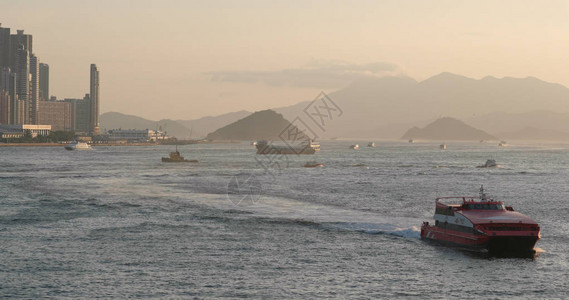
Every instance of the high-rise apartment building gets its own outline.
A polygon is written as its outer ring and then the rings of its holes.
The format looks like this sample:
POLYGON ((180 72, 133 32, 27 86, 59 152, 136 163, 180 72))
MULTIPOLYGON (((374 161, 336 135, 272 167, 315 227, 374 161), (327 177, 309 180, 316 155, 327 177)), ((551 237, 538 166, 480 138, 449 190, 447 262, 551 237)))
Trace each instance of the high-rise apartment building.
POLYGON ((17 34, 12 34, 10 37, 10 44, 9 49, 10 47, 9 60, 9 67, 17 72, 16 63, 17 65, 16 59, 17 61, 18 52, 22 45, 24 50, 28 51, 28 53, 33 53, 33 39, 31 35, 24 34, 24 30, 17 30, 17 34))
POLYGON ((10 61, 10 28, 5 28, 1 27, 1 22, 0 25, 0 70, 4 67, 9 67, 10 61))
POLYGON ((91 64, 90 69, 90 107, 89 130, 90 135, 100 135, 99 122, 99 84, 100 80, 99 75, 99 69, 95 64, 91 64))
POLYGON ((45 100, 43 101, 49 100, 50 97, 49 92, 49 65, 44 63, 40 63, 39 66, 39 78, 40 100, 45 100))
POLYGON ((89 134, 90 128, 90 113, 91 111, 90 104, 91 106, 90 97, 87 93, 83 99, 66 99, 63 101, 71 103, 72 129, 78 134, 89 134))
POLYGON ((18 99, 17 90, 17 74, 11 72, 10 74, 9 85, 10 103, 10 109, 11 113, 10 124, 22 124, 22 119, 20 119, 20 111, 22 106, 20 104, 20 100, 18 99))
POLYGON ((30 124, 29 113, 29 106, 27 102, 29 98, 30 90, 30 79, 29 81, 30 62, 29 55, 27 50, 25 50, 23 45, 21 45, 17 52, 16 59, 16 76, 17 74, 16 88, 17 98, 25 104, 19 109, 24 111, 19 111, 19 118, 23 115, 23 119, 20 120, 21 124, 30 124))
POLYGON ((7 90, 1 90, 0 88, 0 124, 10 124, 11 111, 10 110, 10 98, 9 94, 7 90))
POLYGON ((30 54, 30 95, 28 100, 30 107, 30 124, 38 125, 39 95, 39 59, 34 54, 30 54))
POLYGON ((73 130, 72 117, 72 103, 67 102, 63 101, 39 101, 38 119, 40 124, 51 125, 52 131, 69 131, 73 130))
POLYGON ((20 47, 17 52, 15 69, 17 76, 17 88, 16 93, 20 100, 27 100, 29 95, 30 90, 29 83, 29 70, 30 64, 28 51, 24 49, 24 45, 20 45, 20 47))

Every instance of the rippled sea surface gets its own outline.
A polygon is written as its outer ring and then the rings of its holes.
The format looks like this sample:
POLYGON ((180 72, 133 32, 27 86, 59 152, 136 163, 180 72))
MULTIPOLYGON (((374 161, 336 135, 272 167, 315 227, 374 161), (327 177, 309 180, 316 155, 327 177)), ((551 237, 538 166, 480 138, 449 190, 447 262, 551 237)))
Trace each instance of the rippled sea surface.
POLYGON ((444 152, 434 143, 376 142, 376 148, 365 147, 368 141, 358 141, 361 150, 348 149, 352 141, 322 142, 322 151, 315 155, 276 157, 257 156, 249 143, 178 146, 185 158, 199 160, 198 164, 167 164, 159 160, 173 150, 171 146, 129 147, 97 147, 92 151, 67 151, 60 147, 0 148, 0 298, 202 298, 415 298, 426 299, 449 298, 566 298, 569 294, 569 226, 566 220, 569 213, 569 145, 543 144, 514 144, 499 148, 495 143, 450 143, 444 152), (536 220, 541 226, 540 254, 535 258, 491 258, 420 241, 419 228, 423 221, 432 219, 435 197, 476 195, 482 183, 490 195, 536 220), (477 168, 488 159, 495 159, 500 168, 477 168), (304 163, 314 160, 323 163, 323 168, 303 168, 304 163))

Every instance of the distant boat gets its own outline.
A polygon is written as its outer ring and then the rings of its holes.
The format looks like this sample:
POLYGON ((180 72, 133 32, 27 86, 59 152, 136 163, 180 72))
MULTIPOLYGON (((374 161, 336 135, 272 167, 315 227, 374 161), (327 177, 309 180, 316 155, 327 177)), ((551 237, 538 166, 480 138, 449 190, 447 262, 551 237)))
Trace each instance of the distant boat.
POLYGON ((414 140, 413 139, 409 139, 408 142, 409 143, 414 143, 414 140))
POLYGON ((368 145, 368 147, 375 147, 376 146, 374 142, 369 142, 368 145))
POLYGON ((498 146, 503 147, 507 145, 507 142, 505 141, 501 141, 498 145, 498 146))
POLYGON ((314 154, 320 150, 320 144, 312 141, 309 141, 295 145, 275 145, 265 140, 260 140, 256 142, 257 155, 258 154, 314 154))
POLYGON ((485 168, 496 167, 498 166, 495 160, 493 159, 488 159, 484 165, 478 166, 476 167, 481 168, 485 168))
POLYGON ((355 145, 351 145, 350 148, 350 149, 357 150, 359 149, 359 145, 357 144, 353 144, 355 145))
POLYGON ((258 142, 254 141, 250 143, 252 144, 251 145, 255 146, 258 144, 256 143, 258 142))
POLYGON ((322 167, 325 166, 321 163, 317 163, 319 162, 311 161, 313 162, 308 162, 303 166, 306 168, 322 167))
POLYGON ((197 160, 188 160, 181 156, 177 149, 177 144, 176 147, 176 151, 172 152, 170 152, 169 157, 162 157, 162 162, 181 162, 196 163, 199 161, 197 160))
POLYGON ((88 144, 84 142, 82 142, 74 141, 64 146, 65 149, 68 150, 92 150, 92 147, 88 144))
POLYGON ((447 145, 445 144, 441 144, 440 147, 441 150, 446 150, 447 149, 447 145))

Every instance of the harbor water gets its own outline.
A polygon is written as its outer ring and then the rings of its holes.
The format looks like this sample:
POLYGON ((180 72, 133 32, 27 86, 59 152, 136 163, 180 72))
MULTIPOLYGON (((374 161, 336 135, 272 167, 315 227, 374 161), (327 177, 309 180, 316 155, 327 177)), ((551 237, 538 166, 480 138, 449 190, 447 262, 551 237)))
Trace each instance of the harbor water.
POLYGON ((173 146, 93 147, 93 151, 67 151, 62 147, 0 147, 0 298, 49 298, 72 299, 115 298, 320 298, 515 299, 566 298, 569 294, 569 226, 566 220, 569 213, 569 144, 510 144, 503 148, 494 143, 447 143, 447 150, 441 150, 438 143, 376 142, 376 146, 350 150, 352 144, 367 145, 369 141, 337 141, 321 141, 321 151, 314 155, 256 156, 251 143, 229 144, 199 144, 178 146, 178 151, 187 159, 198 159, 199 163, 162 163, 161 158, 173 150, 173 146), (536 220, 541 225, 542 239, 537 243, 538 255, 533 258, 496 258, 432 244, 419 239, 421 222, 433 220, 435 198, 446 196, 477 196, 481 184, 489 196, 536 220), (499 167, 478 168, 489 159, 495 159, 499 167), (304 168, 305 163, 314 161, 325 167, 304 168))

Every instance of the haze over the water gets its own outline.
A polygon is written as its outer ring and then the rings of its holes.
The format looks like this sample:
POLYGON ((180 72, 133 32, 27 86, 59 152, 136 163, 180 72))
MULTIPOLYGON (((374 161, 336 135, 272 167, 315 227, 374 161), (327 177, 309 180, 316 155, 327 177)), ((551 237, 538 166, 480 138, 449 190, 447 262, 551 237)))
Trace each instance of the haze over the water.
POLYGON ((41 61, 50 64, 50 91, 59 98, 81 98, 88 88, 90 63, 96 63, 101 68, 101 112, 116 111, 156 120, 163 118, 189 119, 241 110, 253 111, 290 105, 312 99, 322 90, 330 93, 346 86, 355 80, 372 76, 408 76, 420 81, 442 72, 449 72, 479 79, 489 75, 496 77, 534 77, 569 87, 569 1, 290 1, 117 1, 113 0, 63 1, 26 1, 4 0, 1 5, 1 24, 14 30, 23 29, 34 37, 34 49, 41 61))

